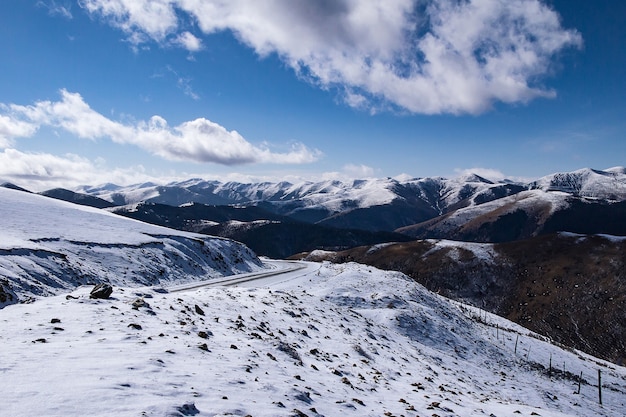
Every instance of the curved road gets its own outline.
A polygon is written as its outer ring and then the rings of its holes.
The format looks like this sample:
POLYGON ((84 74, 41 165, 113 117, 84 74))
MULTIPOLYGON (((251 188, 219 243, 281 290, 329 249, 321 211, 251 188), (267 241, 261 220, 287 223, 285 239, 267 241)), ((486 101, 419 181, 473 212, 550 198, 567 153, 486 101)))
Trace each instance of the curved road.
POLYGON ((286 282, 306 275, 313 274, 319 270, 321 264, 311 262, 295 261, 273 260, 264 259, 263 263, 272 269, 249 273, 241 274, 200 282, 196 282, 178 285, 167 288, 169 292, 178 292, 191 290, 204 287, 230 286, 239 287, 258 287, 274 285, 286 282))

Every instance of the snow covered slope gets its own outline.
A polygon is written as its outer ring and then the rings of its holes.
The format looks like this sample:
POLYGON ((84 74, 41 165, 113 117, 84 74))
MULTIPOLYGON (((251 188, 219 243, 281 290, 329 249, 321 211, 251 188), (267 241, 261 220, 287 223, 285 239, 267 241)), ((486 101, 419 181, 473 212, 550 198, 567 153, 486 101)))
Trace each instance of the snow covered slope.
POLYGON ((534 189, 478 205, 470 205, 423 223, 398 229, 398 232, 421 238, 444 238, 463 240, 494 241, 485 225, 493 224, 503 219, 520 217, 516 224, 507 224, 497 228, 496 233, 509 234, 503 240, 512 240, 527 237, 522 234, 534 235, 556 211, 568 208, 571 195, 560 191, 547 192, 539 189, 534 189), (479 235, 482 231, 486 236, 479 235))
POLYGON ((626 199, 626 171, 624 167, 616 167, 605 170, 597 170, 586 168, 571 172, 565 173, 556 173, 542 178, 529 184, 529 189, 542 189, 546 191, 562 191, 576 196, 589 198, 604 199, 615 201, 622 201, 626 199))
POLYGON ((80 288, 72 294, 79 298, 49 297, 31 304, 9 306, 0 311, 0 342, 2 346, 0 414, 10 416, 255 416, 398 416, 622 416, 626 407, 626 370, 583 354, 553 346, 531 332, 497 317, 458 305, 425 290, 401 274, 353 264, 339 265, 321 264, 318 271, 271 288, 207 288, 181 293, 162 294, 149 288, 119 289, 112 300, 88 300, 88 289, 80 288), (603 406, 598 404, 597 370, 601 370, 603 406), (583 374, 579 392, 578 378, 583 374))
POLYGON ((87 283, 104 282, 127 286, 198 280, 261 269, 262 265, 256 256, 244 245, 225 239, 178 231, 139 222, 100 210, 0 187, 0 306, 26 299, 31 296, 57 294, 87 283))

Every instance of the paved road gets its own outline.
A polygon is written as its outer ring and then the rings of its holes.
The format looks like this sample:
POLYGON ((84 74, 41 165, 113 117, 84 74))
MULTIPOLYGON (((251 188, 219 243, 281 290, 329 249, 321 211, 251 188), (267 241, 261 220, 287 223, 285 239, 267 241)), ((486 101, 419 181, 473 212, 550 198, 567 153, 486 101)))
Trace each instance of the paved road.
POLYGON ((204 287, 230 286, 239 287, 261 287, 280 284, 303 276, 315 273, 321 267, 318 263, 295 261, 269 260, 264 260, 264 263, 272 269, 258 272, 235 275, 203 282, 196 282, 168 287, 168 292, 178 292, 191 290, 204 287))

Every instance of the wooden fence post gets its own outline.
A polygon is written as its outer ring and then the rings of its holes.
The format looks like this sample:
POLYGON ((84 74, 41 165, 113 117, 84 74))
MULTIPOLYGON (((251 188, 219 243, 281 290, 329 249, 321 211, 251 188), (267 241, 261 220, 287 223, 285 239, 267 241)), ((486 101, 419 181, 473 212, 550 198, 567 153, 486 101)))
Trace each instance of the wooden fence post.
POLYGON ((602 405, 602 388, 601 375, 601 371, 602 370, 598 369, 598 390, 599 400, 599 404, 602 405))

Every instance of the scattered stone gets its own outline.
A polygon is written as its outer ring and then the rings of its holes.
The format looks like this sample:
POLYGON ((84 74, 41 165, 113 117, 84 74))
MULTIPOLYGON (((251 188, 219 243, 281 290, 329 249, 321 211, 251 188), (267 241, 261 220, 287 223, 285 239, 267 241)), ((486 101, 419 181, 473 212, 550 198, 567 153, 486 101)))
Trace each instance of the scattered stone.
POLYGON ((142 330, 142 326, 138 324, 134 323, 132 323, 127 326, 127 327, 134 328, 132 329, 138 330, 142 330))
POLYGON ((194 403, 188 403, 176 408, 178 409, 177 410, 181 415, 186 416, 193 416, 199 414, 200 412, 197 408, 194 403))
POLYGON ((209 352, 210 352, 206 343, 204 343, 198 346, 201 350, 203 350, 209 352))
POLYGON ((296 391, 297 393, 294 397, 294 398, 307 404, 311 404, 313 401, 311 397, 309 392, 296 391))
POLYGON ((230 349, 234 349, 235 350, 239 348, 235 345, 233 344, 232 344, 230 345, 230 349))
POLYGON ((141 307, 145 307, 148 308, 150 307, 148 303, 142 298, 141 297, 136 299, 132 302, 132 308, 136 310, 137 310, 141 307))
POLYGON ((299 354, 295 348, 288 344, 281 341, 280 341, 277 347, 279 351, 283 352, 293 359, 296 360, 298 365, 302 366, 302 360, 299 354))
POLYGON ((370 355, 359 345, 354 345, 354 350, 360 355, 366 358, 371 360, 372 359, 370 355))
POLYGON ((95 286, 90 293, 90 298, 95 299, 108 299, 112 293, 113 289, 111 285, 106 283, 100 283, 96 285, 95 286))
POLYGON ((198 336, 204 339, 208 339, 211 336, 213 336, 213 334, 212 332, 207 330, 208 331, 200 331, 198 332, 198 336))
POLYGON ((50 323, 54 324, 57 323, 61 323, 61 320, 57 318, 53 318, 50 323))
POLYGON ((204 316, 205 314, 203 310, 196 304, 194 307, 195 311, 198 315, 204 316))
POLYGON ((436 402, 432 402, 427 409, 432 409, 441 407, 440 406, 440 402, 438 402, 434 401, 436 402))

